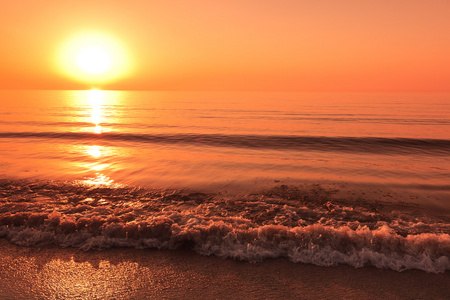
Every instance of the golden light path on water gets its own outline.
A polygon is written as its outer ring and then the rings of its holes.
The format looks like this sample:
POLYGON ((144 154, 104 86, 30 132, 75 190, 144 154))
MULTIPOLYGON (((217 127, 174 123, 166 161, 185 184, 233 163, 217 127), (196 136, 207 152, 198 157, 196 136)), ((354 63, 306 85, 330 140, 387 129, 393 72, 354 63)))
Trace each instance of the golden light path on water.
MULTIPOLYGON (((88 145, 86 151, 86 153, 91 156, 95 161, 88 166, 90 171, 95 171, 95 177, 90 177, 83 180, 84 184, 95 185, 110 185, 115 181, 100 172, 110 165, 106 163, 101 163, 101 159, 105 152, 104 146, 96 145, 88 145)), ((91 109, 90 116, 90 120, 93 126, 93 131, 95 134, 102 135, 102 129, 101 124, 104 122, 102 108, 106 100, 106 96, 104 91, 96 89, 91 89, 93 90, 88 91, 87 97, 91 109)))
POLYGON ((102 131, 101 127, 102 119, 102 106, 105 100, 105 93, 102 91, 97 89, 93 89, 88 92, 88 98, 90 105, 92 109, 91 114, 91 121, 94 125, 95 126, 94 131, 94 133, 100 134, 102 131))

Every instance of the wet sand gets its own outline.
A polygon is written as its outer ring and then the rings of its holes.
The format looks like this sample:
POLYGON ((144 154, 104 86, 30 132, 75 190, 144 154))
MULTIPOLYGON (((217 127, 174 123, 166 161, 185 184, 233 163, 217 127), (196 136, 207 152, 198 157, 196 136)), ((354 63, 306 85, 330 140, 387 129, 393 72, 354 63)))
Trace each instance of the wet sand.
POLYGON ((157 299, 165 298, 176 299, 379 299, 450 299, 450 273, 432 274, 421 271, 410 271, 400 272, 370 268, 355 269, 347 266, 331 267, 327 268, 310 265, 292 263, 285 259, 274 259, 255 264, 228 259, 200 256, 189 250, 162 251, 156 250, 140 250, 127 248, 85 252, 77 249, 64 249, 56 247, 22 247, 11 244, 4 239, 0 239, 0 293, 2 299, 157 299))

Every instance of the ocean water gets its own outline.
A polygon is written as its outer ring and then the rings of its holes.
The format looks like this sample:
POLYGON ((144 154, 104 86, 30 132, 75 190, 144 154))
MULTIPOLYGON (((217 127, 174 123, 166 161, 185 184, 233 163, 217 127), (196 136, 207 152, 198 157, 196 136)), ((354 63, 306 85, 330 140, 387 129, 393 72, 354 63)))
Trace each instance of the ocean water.
POLYGON ((0 236, 18 245, 33 246, 49 244, 88 250, 121 247, 170 249, 187 248, 198 253, 255 262, 274 257, 288 257, 291 261, 327 266, 346 264, 356 267, 371 266, 396 270, 418 269, 433 272, 450 271, 450 94, 366 93, 289 93, 135 92, 90 90, 86 91, 0 91, 0 236))

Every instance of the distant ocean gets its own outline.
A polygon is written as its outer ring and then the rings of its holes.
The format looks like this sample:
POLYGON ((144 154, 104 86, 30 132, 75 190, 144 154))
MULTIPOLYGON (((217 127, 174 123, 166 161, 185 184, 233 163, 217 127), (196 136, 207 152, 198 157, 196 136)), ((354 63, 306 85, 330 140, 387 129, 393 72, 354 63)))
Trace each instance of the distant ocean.
POLYGON ((358 267, 369 266, 400 271, 414 269, 437 273, 450 270, 450 94, 429 93, 286 93, 140 92, 91 90, 87 91, 0 91, 0 237, 18 245, 32 246, 51 245, 84 249, 101 249, 121 247, 169 249, 182 248, 201 254, 257 262, 270 258, 285 257, 292 261, 327 266, 342 264, 358 267))

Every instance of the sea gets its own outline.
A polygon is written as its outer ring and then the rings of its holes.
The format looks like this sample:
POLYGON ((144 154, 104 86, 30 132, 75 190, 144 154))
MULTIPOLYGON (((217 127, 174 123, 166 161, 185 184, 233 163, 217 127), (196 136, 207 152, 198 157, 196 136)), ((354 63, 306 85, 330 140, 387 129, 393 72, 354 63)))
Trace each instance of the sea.
POLYGON ((346 265, 357 268, 370 267, 400 271, 415 269, 433 273, 447 273, 450 269, 450 93, 313 93, 114 91, 93 90, 0 91, 0 237, 10 243, 33 248, 45 246, 96 251, 104 251, 117 248, 150 249, 157 251, 186 250, 195 254, 256 263, 276 258, 287 258, 291 264, 301 263, 327 267, 346 265))

